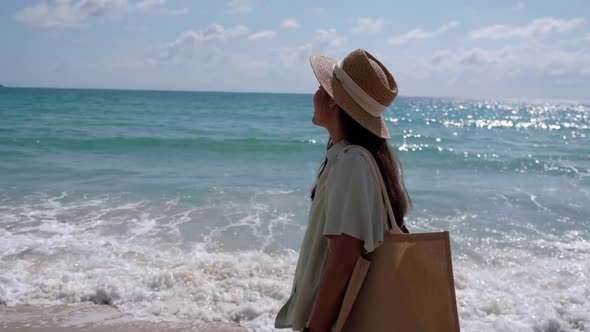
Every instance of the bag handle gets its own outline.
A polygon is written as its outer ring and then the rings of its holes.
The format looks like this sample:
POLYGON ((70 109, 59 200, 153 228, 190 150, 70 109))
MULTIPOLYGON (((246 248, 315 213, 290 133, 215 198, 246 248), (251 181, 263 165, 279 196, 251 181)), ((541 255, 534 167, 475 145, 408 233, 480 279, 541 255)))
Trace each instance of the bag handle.
POLYGON ((353 149, 357 151, 367 160, 370 169, 373 174, 379 183, 382 195, 383 200, 387 211, 387 215, 385 216, 384 221, 385 227, 388 232, 394 234, 404 234, 397 224, 389 198, 388 192, 380 171, 378 166, 375 160, 369 151, 363 147, 358 145, 347 145, 341 153, 343 153, 349 150, 353 149), (387 217, 387 216, 389 216, 389 221, 387 217))

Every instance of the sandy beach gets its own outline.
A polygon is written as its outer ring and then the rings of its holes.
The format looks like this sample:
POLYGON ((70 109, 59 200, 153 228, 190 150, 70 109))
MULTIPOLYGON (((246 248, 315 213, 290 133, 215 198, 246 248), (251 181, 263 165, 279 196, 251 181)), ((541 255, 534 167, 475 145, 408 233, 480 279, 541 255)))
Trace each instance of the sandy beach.
POLYGON ((45 332, 72 332, 76 331, 97 332, 113 332, 118 331, 122 332, 141 331, 149 332, 155 331, 186 332, 190 331, 209 332, 246 332, 246 329, 237 325, 225 323, 199 322, 158 322, 135 320, 131 317, 120 312, 109 306, 86 305, 42 307, 23 305, 15 306, 0 306, 0 331, 45 332))

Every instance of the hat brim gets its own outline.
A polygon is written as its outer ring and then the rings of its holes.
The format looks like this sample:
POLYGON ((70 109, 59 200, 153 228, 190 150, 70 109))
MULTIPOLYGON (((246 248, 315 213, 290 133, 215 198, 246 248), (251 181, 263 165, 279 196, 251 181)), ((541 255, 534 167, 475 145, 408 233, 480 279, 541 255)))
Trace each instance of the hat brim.
POLYGON ((333 68, 337 61, 328 57, 320 55, 312 55, 310 58, 311 67, 319 83, 341 108, 358 123, 375 135, 385 139, 390 138, 390 134, 386 122, 382 116, 374 117, 366 111, 353 100, 343 87, 338 79, 333 76, 333 68))

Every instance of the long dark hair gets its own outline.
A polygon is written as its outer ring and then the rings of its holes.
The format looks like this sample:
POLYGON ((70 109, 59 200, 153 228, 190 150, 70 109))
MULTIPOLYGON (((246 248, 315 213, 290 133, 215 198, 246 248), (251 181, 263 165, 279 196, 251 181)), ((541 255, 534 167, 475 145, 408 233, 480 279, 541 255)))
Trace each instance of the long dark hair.
MULTIPOLYGON (((340 118, 345 138, 350 144, 362 146, 370 152, 378 164, 381 175, 386 185, 393 212, 397 225, 403 232, 409 232, 405 226, 405 217, 411 207, 411 201, 404 184, 401 166, 397 159, 395 154, 390 148, 386 140, 375 135, 363 127, 354 120, 344 111, 340 109, 340 118)), ((321 174, 326 166, 327 160, 325 160, 320 167, 319 175, 321 174)), ((315 199, 316 187, 315 185, 311 193, 311 199, 315 199)), ((327 148, 331 147, 332 143, 329 140, 327 148)))

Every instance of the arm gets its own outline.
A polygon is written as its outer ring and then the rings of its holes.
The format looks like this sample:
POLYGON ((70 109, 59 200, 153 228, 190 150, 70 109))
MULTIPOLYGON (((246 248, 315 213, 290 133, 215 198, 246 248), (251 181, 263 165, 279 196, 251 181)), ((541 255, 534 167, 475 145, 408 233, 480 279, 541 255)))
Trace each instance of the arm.
POLYGON ((376 186, 373 174, 366 160, 362 155, 351 151, 345 153, 335 162, 326 181, 326 219, 323 234, 329 238, 329 252, 321 278, 319 287, 314 306, 308 325, 312 332, 327 332, 332 326, 338 315, 350 277, 357 261, 363 250, 371 253, 376 243, 382 239, 382 231, 381 196, 380 187, 376 186), (378 223, 379 228, 373 225, 378 223))
POLYGON ((308 325, 312 332, 327 332, 335 321, 339 312, 349 280, 358 258, 362 253, 363 241, 346 234, 329 236, 329 244, 330 252, 321 278, 320 285, 311 317, 308 325))

